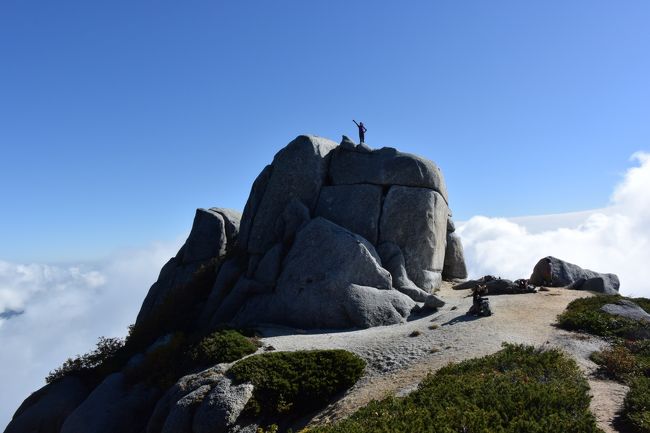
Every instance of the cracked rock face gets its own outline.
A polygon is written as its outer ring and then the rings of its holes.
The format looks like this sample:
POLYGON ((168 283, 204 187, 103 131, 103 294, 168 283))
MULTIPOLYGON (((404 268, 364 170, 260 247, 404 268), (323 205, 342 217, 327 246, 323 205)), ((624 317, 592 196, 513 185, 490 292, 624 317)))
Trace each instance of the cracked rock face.
POLYGON ((444 278, 458 280, 467 277, 460 238, 455 234, 444 177, 433 161, 389 148, 375 150, 355 144, 345 136, 340 146, 328 139, 312 136, 299 136, 276 154, 271 164, 264 168, 254 183, 242 215, 216 208, 198 210, 190 237, 177 256, 164 267, 158 282, 150 290, 139 317, 150 315, 170 292, 183 293, 183 286, 200 265, 216 258, 217 267, 214 285, 200 310, 197 327, 229 322, 240 325, 271 323, 302 328, 343 328, 387 325, 404 321, 416 305, 431 307, 440 303, 428 299, 444 278))
MULTIPOLYGON (((226 323, 239 327, 268 323, 304 329, 347 329, 395 324, 406 320, 414 309, 439 308, 445 302, 431 293, 444 278, 458 279, 466 276, 462 247, 450 217, 449 200, 442 173, 432 161, 389 148, 374 150, 345 138, 340 145, 321 137, 299 136, 276 154, 271 164, 265 167, 254 182, 243 213, 221 208, 197 209, 189 238, 163 268, 144 300, 135 327, 146 330, 145 336, 153 346, 169 343, 167 328, 206 332, 226 323)), ((224 375, 226 366, 220 365, 183 377, 167 390, 144 382, 130 383, 131 371, 143 363, 143 354, 134 355, 122 370, 104 377, 100 383, 89 385, 72 376, 46 386, 29 397, 17 411, 6 433, 50 432, 55 433, 160 433, 255 432, 257 426, 240 416, 254 390, 251 384, 234 384, 224 375)), ((599 280, 586 280, 585 286, 596 286, 599 280)))

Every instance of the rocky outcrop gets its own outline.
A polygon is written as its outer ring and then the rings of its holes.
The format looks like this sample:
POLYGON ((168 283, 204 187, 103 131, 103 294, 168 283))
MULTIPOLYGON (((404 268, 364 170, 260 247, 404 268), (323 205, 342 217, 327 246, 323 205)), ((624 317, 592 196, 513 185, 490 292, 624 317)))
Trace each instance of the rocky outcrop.
POLYGON ((229 242, 233 242, 237 237, 239 230, 239 222, 241 215, 235 211, 215 208, 209 209, 197 209, 191 233, 185 244, 184 252, 182 256, 182 263, 186 264, 203 261, 215 257, 221 257, 225 255, 227 246, 229 242))
POLYGON ((66 419, 61 429, 61 433, 111 433, 115 432, 132 433, 139 433, 144 429, 160 391, 143 384, 129 386, 123 373, 118 372, 108 376, 66 419))
POLYGON ((284 262, 284 266, 274 291, 241 298, 245 300, 234 320, 237 325, 249 325, 255 323, 280 323, 301 328, 329 328, 364 327, 401 322, 415 304, 411 299, 392 289, 390 273, 381 267, 381 260, 372 244, 365 239, 321 217, 317 217, 298 233, 295 241, 284 262))
POLYGON ((141 324, 160 306, 173 290, 181 288, 190 281, 197 270, 209 260, 223 258, 231 247, 233 248, 238 237, 241 214, 233 210, 216 208, 197 209, 191 231, 188 238, 175 257, 169 260, 163 267, 156 282, 152 285, 144 301, 137 318, 136 324, 141 324))
POLYGON ((595 272, 561 260, 551 256, 549 256, 540 260, 535 266, 532 274, 530 278, 530 284, 540 286, 563 287, 567 286, 572 289, 593 291, 605 294, 617 294, 620 285, 618 277, 614 274, 607 274, 595 272))
MULTIPOLYGON (((177 409, 177 411, 193 412, 202 401, 206 394, 220 379, 227 370, 227 364, 219 364, 201 372, 184 376, 180 379, 171 387, 166 392, 158 401, 155 407, 146 427, 146 433, 160 433, 163 429, 165 425, 178 425, 178 413, 169 419, 170 415, 175 409, 179 402, 182 401, 181 406, 185 409, 177 409)), ((190 416, 189 425, 191 429, 192 420, 190 416)))
POLYGON ((448 210, 447 203, 439 193, 430 189, 399 186, 393 186, 389 190, 384 201, 380 225, 380 242, 392 242, 398 245, 403 252, 406 270, 410 278, 418 286, 426 291, 439 287, 444 263, 444 256, 446 248, 446 231, 448 210))
POLYGON ((277 154, 272 164, 264 169, 254 184, 242 218, 238 249, 247 255, 243 266, 223 268, 228 278, 219 275, 201 318, 212 325, 233 321, 239 324, 269 322, 302 327, 329 327, 370 326, 404 320, 417 302, 440 306, 442 301, 427 298, 441 283, 447 255, 447 278, 466 278, 461 240, 454 235, 445 183, 440 170, 430 161, 389 148, 375 150, 355 144, 345 136, 340 146, 319 137, 300 136, 277 154), (373 257, 373 272, 386 271, 388 285, 365 278, 352 278, 348 264, 363 261, 364 257, 373 257), (342 306, 355 305, 361 317, 350 318, 342 306), (327 241, 315 235, 314 228, 336 235, 327 241), (343 247, 351 236, 356 236, 355 245, 343 247), (366 314, 375 307, 385 312, 375 315, 366 314), (301 275, 292 279, 287 276, 298 269, 301 275), (326 227, 325 221, 332 222, 337 229, 326 227), (381 249, 386 257, 378 257, 376 249, 381 249), (314 291, 317 284, 324 287, 314 291), (349 303, 353 296, 357 303, 349 303))
POLYGON ((364 144, 357 145, 345 137, 340 146, 328 139, 301 135, 276 154, 271 165, 266 166, 254 182, 243 213, 219 208, 197 209, 189 237, 176 255, 164 265, 156 282, 151 286, 138 315, 131 342, 136 348, 120 368, 108 376, 93 378, 94 388, 71 376, 43 388, 25 401, 5 432, 10 433, 142 433, 255 432, 255 420, 238 420, 253 391, 251 384, 232 384, 221 365, 182 378, 168 390, 158 389, 140 376, 153 349, 170 342, 177 331, 190 335, 204 335, 222 324, 245 326, 269 323, 304 329, 363 328, 404 322, 415 310, 444 306, 444 301, 431 293, 444 277, 461 278, 465 269, 460 239, 454 235, 444 176, 433 162, 389 148, 373 150, 364 144))
POLYGON ((47 433, 59 433, 65 420, 86 397, 90 391, 80 378, 69 376, 48 385, 35 392, 28 398, 24 402, 16 412, 12 420, 6 428, 5 433, 26 433, 30 432, 47 433))
POLYGON ((304 328, 329 328, 364 327, 404 321, 418 302, 430 307, 443 305, 444 301, 431 297, 431 292, 441 284, 443 274, 450 279, 466 278, 466 272, 460 238, 454 235, 444 178, 433 162, 389 148, 375 150, 355 144, 345 136, 340 145, 319 137, 300 136, 279 152, 254 182, 241 221, 236 252, 220 269, 198 321, 203 326, 217 326, 221 323, 251 324, 267 322, 304 328))
POLYGON ((333 185, 368 184, 387 186, 399 185, 410 187, 426 188, 438 192, 448 202, 446 186, 441 171, 434 163, 418 156, 400 152, 393 148, 387 148, 371 151, 357 147, 349 150, 343 147, 333 155, 329 171, 333 185))
POLYGON ((378 246, 378 253, 381 258, 383 267, 390 272, 392 279, 393 286, 398 290, 412 299, 417 302, 424 302, 426 307, 433 307, 437 308, 443 306, 445 302, 442 302, 429 293, 416 286, 409 278, 406 271, 404 258, 399 246, 392 242, 384 242, 378 246))
POLYGON ((602 311, 608 314, 622 317, 633 320, 650 323, 650 315, 637 304, 631 300, 623 299, 619 299, 616 303, 606 304, 601 307, 601 311, 602 311))
POLYGON ((146 433, 223 433, 235 431, 239 428, 237 424, 239 416, 252 395, 253 385, 246 383, 235 385, 225 374, 229 364, 220 364, 206 370, 193 374, 185 376, 169 389, 158 402, 146 427, 146 433))
POLYGON ((242 225, 250 226, 250 234, 239 244, 251 254, 263 254, 274 244, 279 240, 277 235, 273 229, 278 218, 292 200, 298 200, 311 210, 316 204, 320 190, 326 179, 330 152, 338 145, 334 142, 320 137, 306 136, 300 136, 275 155, 268 177, 262 185, 255 187, 264 191, 260 198, 252 197, 260 204, 247 206, 242 217, 242 225))
MULTIPOLYGON (((234 385, 228 377, 221 377, 202 401, 194 416, 192 424, 192 430, 186 433, 227 433, 236 424, 237 420, 253 393, 253 385, 248 383, 234 385)), ((175 430, 174 433, 182 433, 175 430)))
POLYGON ((447 232, 447 241, 442 275, 443 279, 453 281, 466 279, 468 276, 467 270, 464 258, 464 251, 460 237, 455 233, 451 233, 447 232))

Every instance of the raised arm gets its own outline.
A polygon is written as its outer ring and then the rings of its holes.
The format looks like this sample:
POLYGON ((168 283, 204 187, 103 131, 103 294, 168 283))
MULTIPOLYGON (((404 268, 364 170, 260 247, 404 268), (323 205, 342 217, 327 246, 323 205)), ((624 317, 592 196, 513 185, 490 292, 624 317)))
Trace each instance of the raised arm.
POLYGON ((353 121, 358 128, 359 126, 359 125, 356 121, 356 120, 353 119, 353 121))

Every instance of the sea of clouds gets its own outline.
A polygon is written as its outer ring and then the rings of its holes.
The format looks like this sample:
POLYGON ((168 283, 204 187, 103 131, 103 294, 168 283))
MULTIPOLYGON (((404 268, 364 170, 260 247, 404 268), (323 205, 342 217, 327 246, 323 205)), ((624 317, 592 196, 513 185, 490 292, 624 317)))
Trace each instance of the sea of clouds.
POLYGON ((128 325, 134 322, 141 303, 163 264, 176 253, 182 241, 176 240, 167 244, 156 243, 144 248, 119 251, 99 263, 70 266, 55 266, 43 264, 22 264, 0 261, 0 313, 10 311, 10 318, 0 319, 0 381, 2 388, 0 395, 0 431, 4 430, 20 403, 32 392, 44 385, 44 377, 69 357, 87 352, 93 348, 99 336, 125 336, 128 325))
POLYGON ((610 205, 604 209, 567 214, 508 219, 476 216, 459 225, 457 231, 462 239, 470 277, 477 277, 489 274, 512 279, 529 277, 536 262, 543 257, 551 255, 595 271, 617 273, 621 282, 621 293, 633 296, 650 296, 650 280, 644 271, 650 262, 650 153, 637 153, 631 158, 635 165, 626 172, 610 197, 610 205))
MULTIPOLYGON (((4 428, 22 400, 44 384, 44 377, 69 357, 92 349, 98 336, 124 336, 128 325, 133 323, 143 299, 163 264, 174 255, 183 240, 178 239, 172 242, 153 244, 145 248, 117 252, 100 263, 69 266, 38 264, 23 264, 0 261, 0 382, 0 430, 4 428)), ((650 285, 644 271, 650 262, 650 153, 637 153, 632 157, 633 166, 625 174, 611 195, 609 206, 603 209, 568 214, 506 219, 477 216, 459 224, 457 231, 463 241, 470 277, 491 274, 513 279, 529 276, 535 263, 542 257, 552 255, 596 271, 617 273, 621 281, 621 292, 627 295, 650 296, 650 285)))

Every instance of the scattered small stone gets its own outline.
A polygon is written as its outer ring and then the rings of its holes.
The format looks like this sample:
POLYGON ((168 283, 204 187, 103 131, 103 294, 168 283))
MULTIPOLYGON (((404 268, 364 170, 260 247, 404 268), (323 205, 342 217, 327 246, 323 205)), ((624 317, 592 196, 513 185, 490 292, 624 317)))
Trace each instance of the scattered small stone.
POLYGON ((436 347, 432 347, 429 351, 429 353, 436 353, 440 351, 440 349, 436 347))
POLYGON ((437 329, 440 326, 436 324, 433 324, 429 326, 428 329, 433 330, 437 329))
POLYGON ((450 310, 455 310, 459 307, 456 306, 453 306, 453 308, 452 306, 450 310))
POLYGON ((421 332, 419 330, 415 330, 409 334, 409 337, 416 337, 421 335, 421 332))
POLYGON ((550 289, 546 287, 539 287, 539 291, 543 291, 546 292, 550 291, 550 289))
POLYGON ((264 351, 268 352, 270 351, 274 351, 277 349, 273 346, 271 345, 267 345, 269 346, 264 347, 264 351))

